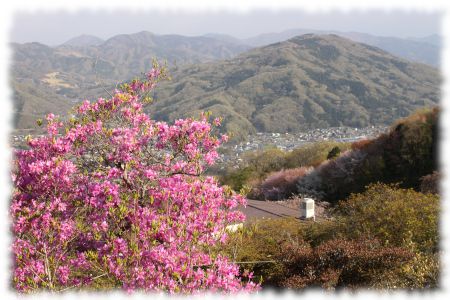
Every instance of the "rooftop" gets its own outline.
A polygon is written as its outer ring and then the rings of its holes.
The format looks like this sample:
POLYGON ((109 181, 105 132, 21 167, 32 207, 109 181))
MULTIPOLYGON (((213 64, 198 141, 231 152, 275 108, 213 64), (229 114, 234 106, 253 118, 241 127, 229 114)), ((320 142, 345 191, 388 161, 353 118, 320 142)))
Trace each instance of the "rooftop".
POLYGON ((280 204, 274 201, 264 201, 247 199, 247 207, 242 207, 238 209, 246 215, 246 220, 261 218, 271 218, 292 217, 299 218, 300 214, 300 208, 295 209, 280 204))

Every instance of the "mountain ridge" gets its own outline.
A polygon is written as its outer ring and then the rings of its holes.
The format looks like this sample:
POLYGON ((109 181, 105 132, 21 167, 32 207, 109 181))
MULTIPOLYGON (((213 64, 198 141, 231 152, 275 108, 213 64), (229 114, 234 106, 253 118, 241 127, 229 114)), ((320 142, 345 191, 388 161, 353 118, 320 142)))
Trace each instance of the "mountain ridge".
POLYGON ((242 136, 259 131, 270 132, 289 132, 317 127, 349 126, 356 127, 364 127, 370 125, 388 125, 396 119, 407 115, 419 107, 436 105, 439 98, 438 88, 440 77, 437 70, 424 64, 414 63, 396 57, 376 47, 359 43, 334 35, 325 36, 308 34, 285 41, 254 49, 231 59, 198 65, 191 68, 182 69, 174 73, 172 82, 161 85, 156 91, 157 101, 151 111, 154 117, 158 119, 168 120, 197 115, 203 110, 211 110, 214 114, 224 116, 224 125, 227 131, 238 133, 242 136))
MULTIPOLYGON (((321 127, 347 125, 356 127, 389 122, 408 113, 416 107, 436 105, 439 95, 438 88, 440 77, 438 70, 423 64, 414 63, 394 56, 376 47, 359 43, 334 35, 314 35, 310 34, 243 52, 236 50, 235 55, 225 55, 226 59, 220 59, 222 46, 230 45, 223 42, 213 44, 210 49, 202 48, 202 41, 215 40, 207 37, 191 39, 170 35, 162 38, 166 46, 176 42, 180 47, 175 49, 179 55, 186 54, 187 60, 182 63, 169 65, 174 81, 164 84, 154 92, 158 100, 150 111, 155 118, 163 120, 173 120, 178 117, 197 116, 200 111, 209 110, 225 116, 224 125, 226 131, 238 132, 243 136, 257 131, 284 132, 306 129, 312 126, 321 127), (193 60, 190 51, 194 51, 200 46, 203 52, 196 52, 201 63, 193 60), (390 98, 396 103, 388 112, 390 98), (212 59, 215 50, 220 52, 212 59), (180 111, 174 112, 173 105, 180 111)), ((112 91, 117 83, 125 81, 150 67, 151 63, 148 45, 143 40, 162 42, 149 32, 142 32, 137 34, 106 40, 113 45, 101 53, 102 45, 79 48, 66 46, 53 48, 38 43, 14 44, 15 61, 12 70, 13 79, 19 83, 31 85, 40 91, 34 96, 22 92, 22 101, 14 97, 16 105, 28 98, 34 103, 42 96, 55 98, 67 105, 75 103, 87 98, 92 99, 105 95, 105 89, 112 91), (136 47, 131 47, 122 41, 129 38, 138 42, 136 47)), ((24 128, 28 121, 20 122, 20 111, 16 110, 18 118, 17 127, 24 128)), ((226 51, 232 52, 235 44, 226 51)))
POLYGON ((84 34, 80 35, 70 39, 59 46, 71 46, 78 47, 95 46, 99 45, 104 42, 104 40, 96 36, 84 34))

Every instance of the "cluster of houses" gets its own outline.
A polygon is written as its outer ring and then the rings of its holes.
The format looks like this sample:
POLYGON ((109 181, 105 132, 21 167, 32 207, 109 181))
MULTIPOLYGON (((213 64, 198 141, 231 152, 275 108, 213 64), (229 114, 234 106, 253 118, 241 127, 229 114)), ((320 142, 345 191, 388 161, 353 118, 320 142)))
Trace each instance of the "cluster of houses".
POLYGON ((322 128, 314 129, 309 131, 292 133, 263 133, 261 132, 249 137, 249 141, 238 143, 240 144, 225 144, 221 153, 219 161, 225 163, 234 160, 238 161, 242 153, 249 151, 263 150, 269 146, 273 146, 285 151, 290 151, 303 145, 314 142, 323 141, 351 142, 363 139, 374 138, 387 130, 387 126, 371 126, 363 128, 340 127, 322 128))
MULTIPOLYGON (((235 159, 240 156, 243 152, 249 151, 260 150, 272 145, 282 150, 288 151, 308 143, 319 141, 334 141, 349 142, 361 139, 375 137, 386 131, 387 126, 372 126, 363 128, 339 127, 335 127, 315 129, 308 131, 292 133, 266 133, 260 132, 248 138, 249 141, 236 144, 226 144, 222 147, 229 151, 223 151, 221 158, 222 162, 231 159, 235 159)), ((10 145, 14 148, 19 148, 25 144, 26 135, 15 134, 10 136, 10 145)))

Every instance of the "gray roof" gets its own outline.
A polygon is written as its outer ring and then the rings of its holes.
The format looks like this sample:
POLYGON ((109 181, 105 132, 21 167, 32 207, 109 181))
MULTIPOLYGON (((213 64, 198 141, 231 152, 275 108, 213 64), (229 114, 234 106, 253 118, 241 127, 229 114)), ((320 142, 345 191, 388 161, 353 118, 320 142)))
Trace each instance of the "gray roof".
POLYGON ((298 208, 296 209, 285 206, 273 201, 267 201, 253 200, 247 199, 247 207, 241 207, 238 209, 246 215, 246 220, 249 220, 259 218, 271 218, 292 217, 299 218, 300 214, 300 209, 298 208))

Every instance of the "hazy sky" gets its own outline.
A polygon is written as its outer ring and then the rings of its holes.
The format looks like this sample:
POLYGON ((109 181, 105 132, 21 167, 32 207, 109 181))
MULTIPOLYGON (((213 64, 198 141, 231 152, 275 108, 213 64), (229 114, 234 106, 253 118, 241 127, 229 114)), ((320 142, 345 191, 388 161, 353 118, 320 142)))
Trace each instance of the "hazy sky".
POLYGON ((376 35, 404 37, 420 37, 440 33, 442 14, 435 13, 394 11, 390 12, 377 11, 344 13, 338 12, 333 13, 311 14, 292 10, 290 11, 253 11, 249 13, 227 12, 222 11, 217 12, 203 13, 148 11, 139 13, 116 11, 111 12, 103 11, 83 11, 73 14, 65 12, 55 13, 17 13, 14 17, 14 22, 10 35, 10 41, 19 43, 35 41, 51 45, 60 44, 71 38, 81 34, 90 34, 105 39, 121 33, 133 33, 145 30, 158 34, 202 35, 208 33, 220 33, 227 34, 240 38, 244 38, 268 32, 276 32, 296 28, 327 30, 364 32, 376 35))

